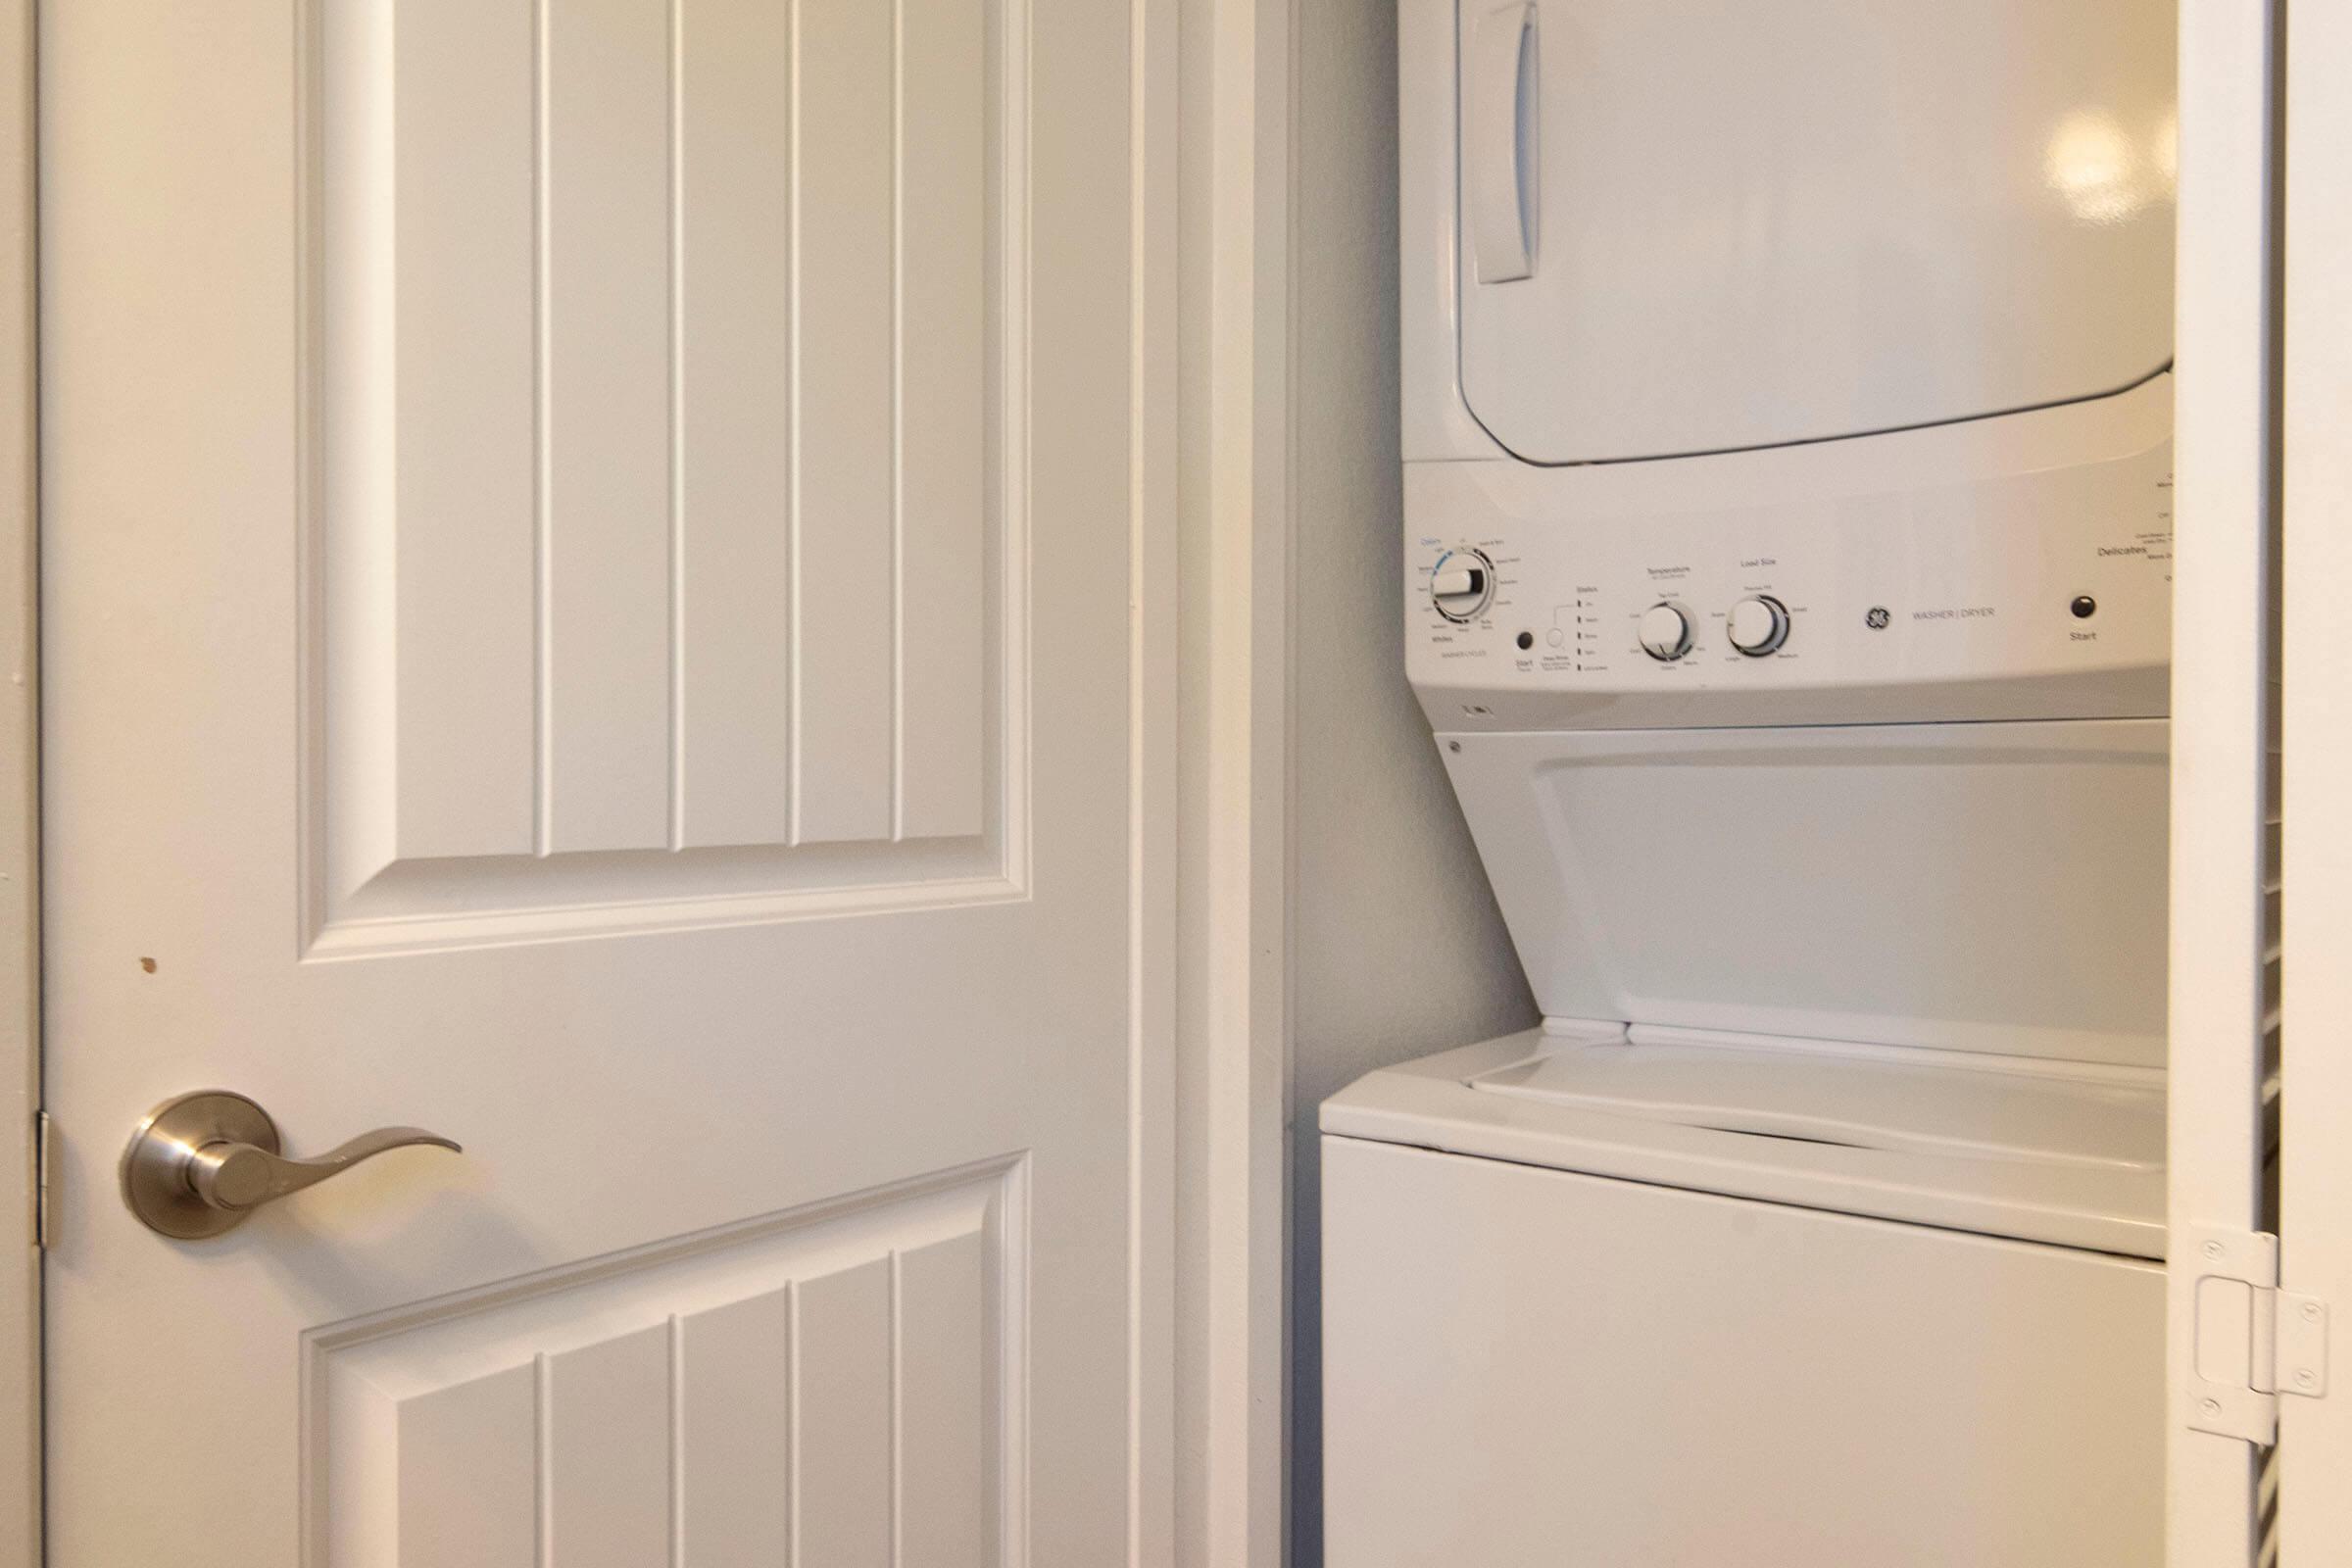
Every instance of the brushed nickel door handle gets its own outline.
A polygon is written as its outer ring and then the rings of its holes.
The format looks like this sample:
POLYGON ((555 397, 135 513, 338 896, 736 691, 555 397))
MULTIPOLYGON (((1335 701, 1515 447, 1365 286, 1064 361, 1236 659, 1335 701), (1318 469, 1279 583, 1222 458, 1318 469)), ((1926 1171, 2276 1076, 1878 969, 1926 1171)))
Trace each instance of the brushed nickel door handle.
POLYGON ((232 1229, 260 1205, 316 1184, 375 1155, 403 1147, 431 1146, 461 1152, 458 1143, 416 1127, 389 1127, 366 1133, 311 1159, 285 1156, 275 1121, 252 1099, 226 1091, 206 1090, 176 1096, 157 1105, 137 1127, 121 1160, 120 1171, 123 1201, 149 1229, 179 1240, 213 1237, 232 1229))

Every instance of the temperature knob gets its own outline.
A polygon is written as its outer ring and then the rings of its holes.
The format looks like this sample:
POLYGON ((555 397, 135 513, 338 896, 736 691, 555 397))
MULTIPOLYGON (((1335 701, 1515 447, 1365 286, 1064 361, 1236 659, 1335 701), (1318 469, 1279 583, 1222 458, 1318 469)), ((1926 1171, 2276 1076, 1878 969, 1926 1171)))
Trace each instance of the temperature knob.
POLYGON ((1769 596, 1752 596, 1741 600, 1732 608, 1728 617, 1727 634, 1729 640, 1741 654, 1762 658, 1776 651, 1786 642, 1788 631, 1788 612, 1781 602, 1769 596))
POLYGON ((1692 641, 1692 625, 1690 614, 1682 606, 1669 602, 1661 602, 1642 614, 1639 628, 1639 638, 1643 649, 1652 657, 1662 662, 1671 662, 1681 658, 1690 651, 1692 641))
POLYGON ((1474 550, 1458 550, 1441 557, 1431 574, 1430 591, 1434 607, 1448 620, 1466 622, 1485 610, 1494 596, 1494 569, 1488 558, 1474 550))

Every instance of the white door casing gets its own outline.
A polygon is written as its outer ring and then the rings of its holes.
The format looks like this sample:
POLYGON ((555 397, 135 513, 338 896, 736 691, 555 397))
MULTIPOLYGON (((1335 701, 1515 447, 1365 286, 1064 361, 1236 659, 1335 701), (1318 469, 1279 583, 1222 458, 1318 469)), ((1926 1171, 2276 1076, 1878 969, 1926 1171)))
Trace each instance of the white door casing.
POLYGON ((253 1563, 1102 1562, 1141 1550, 1138 1411, 1151 1206, 1130 1186, 1165 1101, 1137 1092, 1132 798, 1137 726, 1162 722, 1131 676, 1133 483, 1136 303, 1130 15, 1062 0, 314 0, 269 5, 74 0, 43 15, 47 1102, 62 1131, 60 1209, 48 1273, 49 1549, 61 1566, 181 1555, 253 1563), (201 1244, 151 1235, 119 1202, 112 1165, 136 1119, 165 1095, 215 1084, 254 1096, 303 1154, 386 1123, 424 1124, 467 1151, 389 1154, 201 1244))
POLYGON ((2202 1250, 2182 1242, 2190 1226, 2247 1234, 2264 1230, 2265 1085, 2275 1067, 2277 882, 2272 695, 2277 563, 2274 236, 2275 7, 2223 0, 2180 0, 2179 201, 2170 890, 2168 1201, 2168 1562, 2172 1568, 2233 1568, 2254 1563, 2261 1544, 2260 1452, 2244 1441, 2203 1430, 2190 1379, 2248 1335, 2248 1293, 2221 1282, 2201 1287, 2202 1250))

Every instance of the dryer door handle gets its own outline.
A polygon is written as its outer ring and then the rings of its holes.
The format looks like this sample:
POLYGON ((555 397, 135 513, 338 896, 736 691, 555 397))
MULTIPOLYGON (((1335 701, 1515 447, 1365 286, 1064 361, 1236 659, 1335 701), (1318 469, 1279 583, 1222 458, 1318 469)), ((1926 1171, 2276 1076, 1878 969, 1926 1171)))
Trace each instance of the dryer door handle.
POLYGON ((1532 276, 1536 238, 1538 49, 1536 8, 1531 0, 1513 2, 1475 13, 1464 45, 1460 159, 1465 221, 1469 227, 1477 282, 1489 285, 1532 276))

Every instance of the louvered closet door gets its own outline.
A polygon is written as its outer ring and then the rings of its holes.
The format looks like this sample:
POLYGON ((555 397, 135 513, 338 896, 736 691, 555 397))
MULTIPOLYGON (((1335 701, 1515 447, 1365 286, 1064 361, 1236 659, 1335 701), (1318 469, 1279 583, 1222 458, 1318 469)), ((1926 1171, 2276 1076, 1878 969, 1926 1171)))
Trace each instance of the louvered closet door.
POLYGON ((1127 6, 1025 0, 56 0, 42 17, 48 1102, 62 1136, 48 1309, 50 1562, 62 1568, 124 1565, 962 1565, 1122 1561, 1131 1472, 1130 1087, 1130 48, 1127 6), (301 1155, 384 1124, 418 1124, 465 1146, 389 1153, 201 1242, 151 1233, 117 1196, 115 1158, 151 1104, 207 1086, 252 1096, 301 1155))

